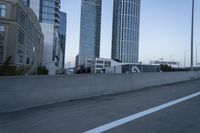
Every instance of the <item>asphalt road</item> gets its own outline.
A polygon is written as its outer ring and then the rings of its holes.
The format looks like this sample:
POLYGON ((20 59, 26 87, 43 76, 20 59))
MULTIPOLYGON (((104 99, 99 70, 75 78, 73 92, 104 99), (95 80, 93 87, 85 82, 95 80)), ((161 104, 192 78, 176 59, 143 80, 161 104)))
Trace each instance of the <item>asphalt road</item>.
MULTIPOLYGON (((98 127, 123 118, 152 108, 181 98, 195 93, 200 92, 200 80, 197 80, 188 82, 176 84, 150 88, 132 92, 114 95, 91 98, 80 100, 60 103, 28 109, 16 112, 0 114, 0 133, 81 133, 98 127)), ((111 129, 105 132, 112 133, 200 133, 200 95, 195 97, 174 105, 142 117, 111 129)))

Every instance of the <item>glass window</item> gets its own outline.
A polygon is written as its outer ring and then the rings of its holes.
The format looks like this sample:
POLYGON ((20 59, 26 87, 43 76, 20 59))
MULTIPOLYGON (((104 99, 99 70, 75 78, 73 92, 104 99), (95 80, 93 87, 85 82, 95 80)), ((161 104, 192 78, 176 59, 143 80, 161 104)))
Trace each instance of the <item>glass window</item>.
POLYGON ((20 22, 24 27, 25 25, 25 19, 26 19, 25 15, 21 12, 20 13, 20 22))
POLYGON ((4 44, 3 43, 5 39, 5 26, 1 25, 0 26, 0 44, 4 44))
POLYGON ((6 15, 6 5, 4 4, 0 4, 0 17, 5 17, 6 15))
POLYGON ((29 33, 33 34, 33 25, 29 19, 27 21, 27 28, 29 33))
POLYGON ((18 37, 18 43, 22 45, 24 45, 24 33, 23 32, 19 30, 18 37))
POLYGON ((2 46, 0 46, 0 63, 3 63, 3 59, 4 51, 4 47, 2 46))
POLYGON ((24 4, 24 5, 29 6, 30 2, 30 0, 22 0, 24 4))
POLYGON ((18 63, 23 63, 23 50, 19 48, 18 47, 17 55, 18 59, 18 63))

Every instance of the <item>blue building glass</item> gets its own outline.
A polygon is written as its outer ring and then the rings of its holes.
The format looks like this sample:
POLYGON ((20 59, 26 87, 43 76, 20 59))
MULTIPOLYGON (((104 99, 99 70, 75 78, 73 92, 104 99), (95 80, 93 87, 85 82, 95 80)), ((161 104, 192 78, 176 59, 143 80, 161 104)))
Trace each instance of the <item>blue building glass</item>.
POLYGON ((113 19, 113 24, 112 43, 112 59, 125 63, 136 63, 138 62, 139 54, 139 32, 140 12, 140 0, 114 0, 113 19))
POLYGON ((59 31, 60 45, 62 53, 62 67, 64 70, 65 64, 65 50, 66 44, 65 46, 66 42, 66 29, 67 21, 67 17, 66 13, 62 12, 61 11, 60 18, 60 26, 59 31))
POLYGON ((40 0, 40 14, 39 19, 40 17, 40 22, 46 23, 57 24, 55 25, 59 27, 60 19, 60 0, 40 0))
POLYGON ((83 65, 85 60, 88 59, 92 59, 96 57, 99 57, 100 49, 100 40, 101 22, 101 14, 102 4, 102 0, 82 0, 81 7, 81 24, 80 35, 80 39, 79 58, 79 65, 83 65))
POLYGON ((25 4, 23 5, 29 6, 30 4, 30 0, 23 0, 21 1, 25 4))

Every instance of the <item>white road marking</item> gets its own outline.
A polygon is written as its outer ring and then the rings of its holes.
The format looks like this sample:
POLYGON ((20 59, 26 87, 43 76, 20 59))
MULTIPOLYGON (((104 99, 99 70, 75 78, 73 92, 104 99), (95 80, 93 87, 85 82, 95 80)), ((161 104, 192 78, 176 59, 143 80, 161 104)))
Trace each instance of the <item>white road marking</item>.
POLYGON ((132 115, 115 121, 99 127, 89 130, 83 133, 101 133, 111 129, 127 123, 131 121, 133 121, 137 119, 153 113, 169 107, 174 105, 185 101, 198 96, 200 95, 200 92, 198 92, 193 94, 192 94, 188 96, 186 96, 182 98, 169 102, 153 108, 137 113, 132 115))

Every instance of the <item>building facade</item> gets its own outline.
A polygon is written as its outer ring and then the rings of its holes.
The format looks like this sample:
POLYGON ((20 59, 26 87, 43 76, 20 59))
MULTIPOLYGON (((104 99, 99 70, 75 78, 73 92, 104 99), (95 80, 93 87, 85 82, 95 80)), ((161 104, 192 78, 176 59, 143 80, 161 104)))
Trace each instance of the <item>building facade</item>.
POLYGON ((1 64, 6 61, 9 56, 11 59, 11 65, 19 67, 22 66, 29 66, 34 69, 42 63, 43 53, 43 46, 44 38, 40 24, 36 16, 32 10, 28 7, 24 6, 21 0, 2 0, 4 1, 0 1, 0 64, 1 64))
POLYGON ((42 30, 44 34, 44 38, 43 65, 46 66, 49 71, 49 75, 54 75, 57 73, 59 73, 62 68, 60 65, 62 61, 60 58, 60 52, 61 50, 59 38, 60 18, 60 0, 21 0, 23 1, 25 5, 27 5, 34 11, 38 18, 42 27, 42 30))
POLYGON ((60 17, 60 21, 59 36, 60 46, 61 50, 60 51, 60 65, 62 68, 62 69, 64 73, 65 65, 65 55, 66 41, 66 32, 67 18, 67 14, 65 12, 61 12, 60 17))
POLYGON ((138 62, 139 54, 139 33, 140 13, 140 0, 114 0, 113 19, 113 24, 112 43, 112 54, 111 56, 113 60, 116 60, 125 63, 136 63, 138 62))
POLYGON ((161 67, 160 65, 156 65, 142 64, 120 64, 122 65, 112 66, 110 67, 105 69, 105 73, 108 74, 116 74, 129 73, 133 73, 148 72, 161 72, 161 67))
POLYGON ((84 67, 85 68, 90 68, 90 72, 94 74, 94 73, 96 74, 101 73, 101 74, 105 73, 106 68, 109 68, 113 66, 117 66, 123 63, 120 63, 111 59, 103 58, 95 58, 93 59, 89 59, 85 60, 84 67))
POLYGON ((92 59, 98 57, 99 57, 100 51, 100 43, 101 25, 101 16, 102 4, 102 0, 82 0, 81 3, 81 21, 80 38, 79 57, 79 65, 84 65, 85 60, 88 59, 92 59))

